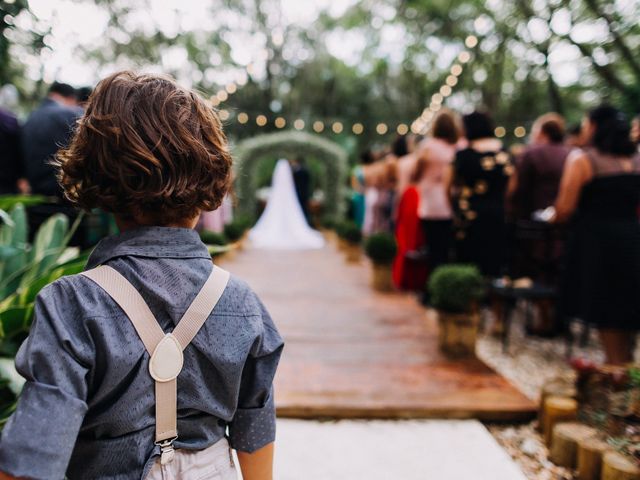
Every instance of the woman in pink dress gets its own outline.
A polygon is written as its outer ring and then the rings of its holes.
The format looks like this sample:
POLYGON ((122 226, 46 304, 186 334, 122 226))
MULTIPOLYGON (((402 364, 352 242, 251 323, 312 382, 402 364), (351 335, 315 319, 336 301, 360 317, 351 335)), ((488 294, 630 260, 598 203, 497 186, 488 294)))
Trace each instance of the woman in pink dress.
POLYGON ((452 235, 452 220, 453 214, 448 192, 451 166, 455 157, 459 135, 458 121, 452 112, 445 110, 435 119, 430 137, 420 143, 418 155, 418 162, 416 168, 417 186, 420 196, 418 211, 426 241, 429 247, 429 271, 433 271, 437 267, 449 261, 452 235))

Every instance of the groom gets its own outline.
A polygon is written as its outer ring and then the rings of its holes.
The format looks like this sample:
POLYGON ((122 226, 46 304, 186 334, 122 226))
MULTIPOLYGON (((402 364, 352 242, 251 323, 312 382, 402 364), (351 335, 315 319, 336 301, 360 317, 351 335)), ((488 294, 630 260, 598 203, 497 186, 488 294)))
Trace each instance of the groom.
POLYGON ((307 222, 309 225, 311 223, 309 215, 308 206, 310 198, 310 175, 309 171, 305 165, 303 157, 298 157, 290 161, 292 170, 294 183, 297 197, 302 209, 307 222))

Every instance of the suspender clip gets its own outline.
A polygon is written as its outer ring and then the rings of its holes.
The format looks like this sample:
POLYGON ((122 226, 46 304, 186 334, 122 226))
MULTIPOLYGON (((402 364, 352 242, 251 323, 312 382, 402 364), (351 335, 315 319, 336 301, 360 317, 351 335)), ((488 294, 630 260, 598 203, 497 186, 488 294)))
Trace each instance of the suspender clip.
POLYGON ((176 437, 155 443, 160 446, 161 454, 161 465, 164 465, 173 461, 175 454, 175 450, 173 446, 173 442, 178 438, 176 437))

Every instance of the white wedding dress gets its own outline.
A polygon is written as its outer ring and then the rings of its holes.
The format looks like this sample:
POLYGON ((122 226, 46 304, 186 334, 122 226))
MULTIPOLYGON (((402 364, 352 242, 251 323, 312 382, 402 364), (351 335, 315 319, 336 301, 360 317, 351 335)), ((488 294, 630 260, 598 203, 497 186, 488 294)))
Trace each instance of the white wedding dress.
POLYGON ((265 249, 294 250, 305 249, 318 249, 324 247, 324 240, 321 234, 309 227, 297 197, 294 184, 292 171, 289 163, 286 159, 282 159, 277 162, 272 181, 272 186, 265 210, 248 236, 253 247, 265 249))

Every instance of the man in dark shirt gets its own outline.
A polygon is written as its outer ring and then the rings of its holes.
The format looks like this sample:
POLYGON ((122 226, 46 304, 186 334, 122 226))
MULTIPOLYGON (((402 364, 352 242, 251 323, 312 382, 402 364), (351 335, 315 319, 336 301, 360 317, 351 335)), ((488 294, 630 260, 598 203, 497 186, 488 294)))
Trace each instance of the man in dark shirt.
POLYGON ((18 186, 19 180, 23 175, 23 165, 22 152, 20 142, 20 126, 16 116, 6 110, 0 109, 0 194, 14 194, 19 192, 18 186))
POLYGON ((533 212, 544 209, 554 204, 558 191, 565 161, 570 150, 571 149, 563 144, 565 131, 563 118, 554 112, 539 117, 534 124, 531 133, 531 144, 516 161, 516 175, 510 189, 511 202, 517 218, 530 219, 533 212))
MULTIPOLYGON (((73 222, 78 214, 77 210, 70 206, 62 197, 62 190, 57 181, 55 169, 51 163, 54 159, 54 155, 60 147, 67 145, 71 138, 75 124, 83 111, 77 106, 76 92, 74 88, 66 84, 56 82, 51 85, 47 96, 37 109, 33 111, 24 125, 22 133, 22 144, 26 176, 33 194, 51 197, 51 201, 47 203, 28 207, 29 233, 32 238, 40 227, 54 213, 64 213, 73 222)), ((72 245, 84 245, 82 227, 71 240, 72 245)))
POLYGON ((55 170, 51 163, 57 150, 68 143, 71 137, 75 123, 82 112, 77 106, 77 102, 75 89, 69 85, 55 82, 50 88, 47 96, 36 110, 32 112, 23 128, 22 144, 25 160, 26 174, 33 193, 49 196, 61 197, 62 193, 57 181, 55 170))

